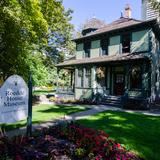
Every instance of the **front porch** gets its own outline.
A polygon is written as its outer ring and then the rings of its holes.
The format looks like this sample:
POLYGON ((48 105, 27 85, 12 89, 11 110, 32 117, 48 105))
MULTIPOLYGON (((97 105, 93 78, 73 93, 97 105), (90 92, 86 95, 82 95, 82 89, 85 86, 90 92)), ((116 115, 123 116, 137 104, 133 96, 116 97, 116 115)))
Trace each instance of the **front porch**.
POLYGON ((104 95, 121 96, 127 95, 128 97, 146 98, 150 96, 150 85, 151 81, 150 66, 147 62, 139 63, 141 62, 136 62, 132 63, 128 63, 110 64, 105 65, 87 66, 76 68, 75 72, 76 82, 75 81, 76 86, 75 87, 76 99, 78 99, 86 95, 85 94, 85 93, 90 92, 96 94, 96 93, 100 93, 104 95))
POLYGON ((148 62, 144 62, 138 61, 140 62, 111 64, 104 65, 86 66, 80 67, 75 69, 75 99, 77 99, 86 100, 86 99, 103 104, 107 104, 114 105, 121 107, 125 105, 126 103, 135 102, 134 105, 142 105, 140 104, 142 101, 143 105, 147 105, 148 101, 148 97, 149 99, 151 95, 150 85, 151 87, 151 74, 150 65, 148 62))
POLYGON ((151 76, 152 72, 151 63, 149 59, 145 57, 143 58, 136 57, 137 59, 132 58, 137 55, 131 56, 122 55, 121 58, 117 60, 117 58, 113 60, 113 57, 111 60, 106 57, 106 60, 100 62, 93 58, 94 62, 87 60, 83 63, 77 62, 77 59, 74 65, 70 61, 70 64, 65 64, 69 62, 58 65, 62 69, 67 69, 72 70, 71 78, 71 82, 75 99, 78 100, 89 100, 93 102, 102 103, 114 102, 115 103, 120 102, 124 106, 125 103, 133 100, 138 103, 142 101, 146 104, 151 97, 151 81, 154 79, 151 76))

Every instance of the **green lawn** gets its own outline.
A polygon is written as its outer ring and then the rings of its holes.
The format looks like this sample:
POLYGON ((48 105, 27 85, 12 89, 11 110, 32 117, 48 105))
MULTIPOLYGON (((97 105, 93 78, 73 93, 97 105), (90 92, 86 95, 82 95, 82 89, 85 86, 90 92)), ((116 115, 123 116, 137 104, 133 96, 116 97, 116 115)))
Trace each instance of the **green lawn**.
POLYGON ((160 117, 155 117, 132 113, 118 112, 111 111, 107 111, 90 117, 86 119, 80 120, 77 122, 89 127, 99 130, 103 130, 110 135, 110 137, 114 139, 125 146, 128 149, 133 151, 142 157, 148 160, 160 160, 160 117))
MULTIPOLYGON (((76 112, 80 112, 85 110, 87 109, 83 106, 72 106, 56 105, 38 105, 33 107, 33 124, 44 122, 49 120, 56 119, 60 117, 64 117, 64 115, 68 115, 76 112)), ((3 125, 3 126, 6 131, 9 130, 15 129, 17 128, 24 127, 26 124, 26 120, 25 120, 12 124, 3 125)))
POLYGON ((33 95, 38 95, 36 96, 40 95, 43 95, 55 92, 52 90, 35 90, 37 91, 33 91, 33 95))

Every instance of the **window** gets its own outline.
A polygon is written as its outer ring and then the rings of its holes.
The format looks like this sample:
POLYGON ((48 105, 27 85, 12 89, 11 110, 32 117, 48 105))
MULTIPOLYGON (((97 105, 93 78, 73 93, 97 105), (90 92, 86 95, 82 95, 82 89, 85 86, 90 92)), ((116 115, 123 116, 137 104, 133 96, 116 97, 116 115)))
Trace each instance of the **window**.
POLYGON ((124 75, 122 74, 117 74, 116 77, 116 83, 123 83, 124 81, 124 75))
POLYGON ((102 55, 107 55, 107 47, 108 47, 107 43, 107 39, 101 39, 101 44, 102 54, 100 55, 104 56, 102 55))
POLYGON ((83 87, 83 71, 84 70, 80 69, 78 71, 78 87, 83 87))
POLYGON ((141 67, 137 66, 133 66, 135 67, 132 67, 130 75, 130 88, 133 89, 141 89, 142 87, 142 78, 141 67))
POLYGON ((76 46, 76 51, 83 51, 83 43, 77 43, 76 46))
POLYGON ((90 57, 90 52, 91 46, 91 42, 85 42, 84 45, 85 58, 90 57))
POLYGON ((90 68, 86 68, 85 79, 85 87, 91 87, 91 69, 90 68))
POLYGON ((130 34, 126 34, 122 35, 122 53, 129 53, 130 51, 130 43, 131 39, 130 41, 131 37, 130 34))

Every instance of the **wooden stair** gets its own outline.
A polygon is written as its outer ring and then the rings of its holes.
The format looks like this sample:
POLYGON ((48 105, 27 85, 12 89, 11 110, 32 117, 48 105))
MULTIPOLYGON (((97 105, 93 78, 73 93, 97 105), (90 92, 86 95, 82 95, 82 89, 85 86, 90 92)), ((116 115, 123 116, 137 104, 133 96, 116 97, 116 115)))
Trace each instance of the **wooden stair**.
POLYGON ((109 105, 117 107, 122 108, 122 101, 121 96, 115 96, 107 95, 109 96, 104 96, 101 102, 100 103, 102 104, 109 105))

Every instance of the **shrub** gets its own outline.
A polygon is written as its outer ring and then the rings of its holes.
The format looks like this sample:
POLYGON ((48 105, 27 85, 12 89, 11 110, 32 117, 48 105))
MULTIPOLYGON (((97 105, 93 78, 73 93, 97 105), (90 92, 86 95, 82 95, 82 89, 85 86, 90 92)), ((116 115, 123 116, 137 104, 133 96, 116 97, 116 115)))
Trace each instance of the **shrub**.
POLYGON ((6 137, 0 137, 0 160, 12 159, 19 160, 42 160, 55 159, 61 155, 66 155, 69 159, 78 160, 76 159, 93 160, 140 160, 141 158, 130 152, 123 147, 118 143, 112 140, 105 132, 100 130, 98 131, 88 128, 84 127, 80 125, 71 123, 72 124, 60 125, 54 126, 48 129, 39 130, 35 132, 33 137, 18 136, 11 139, 9 139, 6 137))

